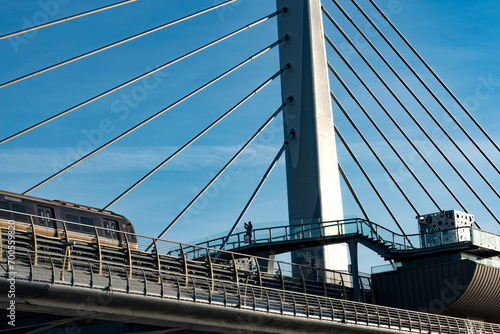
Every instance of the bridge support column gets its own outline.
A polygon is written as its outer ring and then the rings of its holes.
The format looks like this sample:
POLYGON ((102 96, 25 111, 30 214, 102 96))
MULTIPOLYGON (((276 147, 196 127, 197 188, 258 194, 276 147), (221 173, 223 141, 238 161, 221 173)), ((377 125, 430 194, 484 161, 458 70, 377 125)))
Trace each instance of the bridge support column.
POLYGON ((350 270, 352 275, 353 300, 356 301, 361 301, 361 291, 359 275, 358 254, 358 243, 356 242, 350 242, 348 243, 349 249, 349 253, 351 261, 351 270, 350 270))
POLYGON ((269 251, 260 251, 262 252, 258 252, 254 255, 261 258, 257 259, 260 269, 261 272, 270 273, 272 274, 274 269, 275 252, 269 251), (261 259, 264 258, 266 259, 261 259))
MULTIPOLYGON (((280 66, 290 64, 290 68, 281 77, 282 92, 283 100, 293 95, 293 101, 284 109, 284 130, 286 135, 294 128, 295 135, 286 154, 286 160, 289 218, 293 226, 309 222, 339 220, 343 219, 343 214, 335 139, 333 128, 333 121, 322 17, 320 0, 277 0, 278 8, 286 7, 288 11, 278 16, 278 28, 280 36, 288 34, 289 38, 286 42, 280 44, 280 66)), ((292 252, 292 262, 305 265, 341 270, 347 270, 347 249, 345 244, 319 247, 292 252)), ((325 230, 326 234, 337 234, 343 231, 335 230, 325 230)))

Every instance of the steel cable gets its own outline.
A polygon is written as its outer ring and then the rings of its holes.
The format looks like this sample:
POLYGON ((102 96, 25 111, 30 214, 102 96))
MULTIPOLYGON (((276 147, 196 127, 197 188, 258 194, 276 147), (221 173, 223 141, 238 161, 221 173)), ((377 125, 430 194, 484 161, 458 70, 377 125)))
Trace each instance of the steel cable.
POLYGON ((229 0, 225 2, 200 11, 195 13, 159 26, 146 31, 121 40, 117 42, 109 44, 105 46, 86 53, 58 63, 54 65, 49 66, 43 69, 36 71, 13 80, 0 84, 0 89, 4 88, 8 86, 49 71, 63 66, 76 61, 98 53, 104 51, 133 40, 147 35, 165 28, 187 20, 237 1, 238 0, 229 0))
POLYGON ((129 85, 149 76, 170 66, 193 55, 219 43, 227 39, 240 33, 245 30, 264 22, 285 11, 286 10, 282 9, 273 13, 253 22, 222 37, 215 40, 181 56, 175 59, 157 67, 154 69, 132 79, 122 84, 104 92, 77 105, 57 114, 12 135, 0 141, 0 145, 1 145, 20 136, 70 113, 76 110, 129 85))
POLYGON ((34 31, 51 26, 57 25, 57 24, 70 21, 79 18, 110 9, 114 8, 134 2, 139 0, 127 0, 121 2, 91 10, 78 14, 70 16, 65 18, 50 22, 36 26, 0 36, 0 40, 9 38, 34 31))
POLYGON ((246 64, 270 50, 280 43, 278 40, 267 47, 263 49, 237 65, 203 85, 183 97, 170 105, 151 116, 145 120, 119 135, 71 164, 36 185, 23 193, 25 195, 35 190, 74 167, 116 142, 168 111, 201 91, 215 83, 246 64))

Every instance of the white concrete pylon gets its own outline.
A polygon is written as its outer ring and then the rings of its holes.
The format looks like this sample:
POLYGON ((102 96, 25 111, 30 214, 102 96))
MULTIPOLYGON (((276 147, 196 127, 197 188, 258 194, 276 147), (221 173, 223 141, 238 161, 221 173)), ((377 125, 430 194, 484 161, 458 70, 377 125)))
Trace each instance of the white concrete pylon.
MULTIPOLYGON (((289 63, 291 67, 281 77, 283 99, 293 95, 293 100, 284 110, 284 130, 286 135, 294 128, 296 137, 290 142, 286 157, 289 217, 293 225, 295 221, 327 221, 343 219, 342 202, 332 112, 321 7, 321 0, 277 0, 277 8, 287 7, 286 12, 278 16, 278 25, 279 37, 288 34, 289 39, 280 45, 280 62, 282 67, 289 63)), ((347 270, 347 248, 345 244, 313 248, 292 253, 293 262, 332 269, 347 270)), ((338 231, 328 231, 332 235, 338 231)))

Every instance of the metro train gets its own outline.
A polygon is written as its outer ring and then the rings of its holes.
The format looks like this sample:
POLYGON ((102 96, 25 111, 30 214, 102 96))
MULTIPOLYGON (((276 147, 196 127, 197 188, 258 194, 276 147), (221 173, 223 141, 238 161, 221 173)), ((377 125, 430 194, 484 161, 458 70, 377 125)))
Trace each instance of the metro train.
POLYGON ((110 211, 58 200, 48 200, 0 190, 0 227, 8 229, 9 221, 15 221, 15 231, 31 231, 33 225, 37 235, 41 235, 51 238, 66 238, 89 242, 94 242, 98 239, 100 244, 121 247, 138 248, 135 230, 131 222, 123 216, 110 211), (98 238, 94 227, 98 227, 98 238), (67 237, 65 233, 64 225, 66 225, 67 237), (29 215, 34 216, 32 222, 29 215), (119 232, 128 232, 130 235, 119 232))

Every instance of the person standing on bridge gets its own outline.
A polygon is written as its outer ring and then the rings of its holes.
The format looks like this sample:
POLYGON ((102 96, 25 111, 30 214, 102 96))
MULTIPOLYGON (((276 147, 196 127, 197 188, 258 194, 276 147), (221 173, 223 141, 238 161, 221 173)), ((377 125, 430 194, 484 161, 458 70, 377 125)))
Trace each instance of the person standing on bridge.
POLYGON ((250 222, 244 224, 244 226, 246 230, 246 236, 247 238, 248 236, 248 243, 251 244, 252 242, 251 237, 252 239, 252 234, 253 226, 251 221, 248 221, 250 222))

